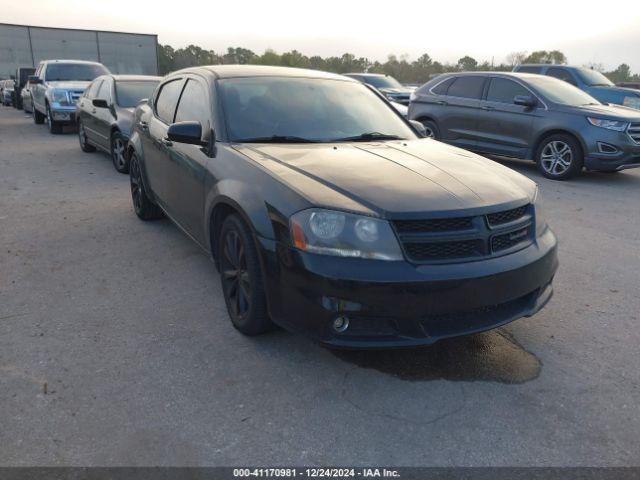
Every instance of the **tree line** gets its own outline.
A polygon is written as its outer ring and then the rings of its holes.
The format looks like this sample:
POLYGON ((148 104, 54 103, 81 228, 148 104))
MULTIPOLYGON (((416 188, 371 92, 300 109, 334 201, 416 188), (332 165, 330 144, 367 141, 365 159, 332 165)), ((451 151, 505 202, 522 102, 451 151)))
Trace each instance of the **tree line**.
MULTIPOLYGON (((218 53, 212 50, 206 50, 194 45, 176 49, 168 45, 158 44, 158 65, 161 74, 192 66, 218 64, 247 64, 309 68, 337 73, 360 72, 379 73, 391 75, 403 83, 421 84, 438 74, 455 71, 510 71, 516 65, 523 63, 567 64, 567 56, 558 50, 542 50, 531 52, 512 52, 500 64, 493 61, 479 61, 470 56, 461 57, 456 63, 434 61, 427 53, 412 61, 407 55, 389 55, 386 61, 382 62, 346 53, 340 56, 323 57, 319 56, 307 56, 297 50, 293 50, 280 54, 271 49, 266 49, 263 54, 258 54, 249 49, 238 47, 229 47, 225 53, 218 53)), ((589 66, 603 72, 612 82, 631 81, 640 81, 640 75, 632 73, 629 65, 623 63, 611 71, 603 71, 602 65, 594 64, 589 66)))

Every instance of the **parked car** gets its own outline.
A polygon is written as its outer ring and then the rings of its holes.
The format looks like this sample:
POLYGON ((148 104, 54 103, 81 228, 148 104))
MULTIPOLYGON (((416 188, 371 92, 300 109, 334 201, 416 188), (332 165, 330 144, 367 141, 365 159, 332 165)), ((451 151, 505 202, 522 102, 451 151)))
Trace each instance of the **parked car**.
POLYGON ((584 91, 599 101, 603 103, 622 105, 640 110, 640 91, 628 88, 618 87, 600 72, 587 68, 562 65, 542 64, 524 64, 514 67, 514 72, 542 74, 563 80, 584 91))
POLYGON ((416 89, 414 88, 404 86, 393 77, 388 75, 381 74, 359 73, 348 73, 344 75, 372 86, 382 93, 388 100, 397 103, 408 106, 410 101, 410 95, 416 89))
POLYGON ((28 81, 28 77, 34 74, 36 68, 30 67, 19 67, 16 71, 15 81, 14 100, 14 107, 20 110, 23 109, 23 104, 22 89, 26 86, 28 81))
POLYGON ((33 114, 32 98, 31 93, 31 89, 32 85, 27 81, 26 85, 22 89, 20 95, 23 109, 25 113, 29 113, 33 114))
POLYGON ((77 120, 79 141, 82 151, 91 152, 98 148, 110 154, 115 168, 119 173, 128 173, 129 166, 125 151, 131 132, 134 108, 141 100, 150 98, 161 77, 134 75, 114 75, 110 74, 97 77, 85 91, 77 103, 75 116, 77 120))
POLYGON ((14 80, 8 79, 3 82, 2 94, 0 98, 4 106, 11 106, 13 103, 14 80))
POLYGON ((379 93, 350 78, 318 71, 249 65, 217 65, 176 71, 163 79, 149 102, 139 104, 134 115, 134 129, 129 145, 131 191, 135 213, 145 221, 167 215, 214 258, 220 272, 223 293, 231 321, 237 329, 250 336, 266 331, 275 323, 331 346, 384 347, 427 344, 443 338, 491 329, 540 310, 552 295, 552 280, 557 267, 556 240, 540 212, 537 185, 515 171, 471 153, 420 136, 379 93))
POLYGON ((566 82, 536 74, 479 72, 447 74, 430 81, 415 92, 409 110, 409 118, 424 123, 429 136, 466 149, 482 153, 534 160, 542 174, 550 179, 566 180, 581 171, 583 167, 591 170, 616 171, 640 166, 640 112, 631 108, 604 105, 591 96, 566 82))
POLYGON ((39 63, 34 76, 30 77, 33 112, 33 119, 36 124, 42 124, 46 120, 49 131, 54 134, 61 133, 63 125, 75 124, 75 103, 82 95, 87 86, 98 76, 110 73, 104 65, 96 62, 69 60, 46 60, 39 63))

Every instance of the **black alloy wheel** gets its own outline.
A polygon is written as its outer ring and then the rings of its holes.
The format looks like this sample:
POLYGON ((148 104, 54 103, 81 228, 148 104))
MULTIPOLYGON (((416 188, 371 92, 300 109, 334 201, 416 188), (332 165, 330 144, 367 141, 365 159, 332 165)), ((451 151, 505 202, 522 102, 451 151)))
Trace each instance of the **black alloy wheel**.
POLYGON ((130 161, 130 183, 133 206, 136 214, 141 220, 152 220, 162 218, 163 214, 162 210, 148 197, 143 183, 141 170, 138 158, 136 153, 132 151, 130 161))
POLYGON ((112 133, 110 142, 111 146, 111 155, 114 168, 120 173, 125 174, 129 172, 129 165, 126 156, 126 138, 118 131, 112 133))

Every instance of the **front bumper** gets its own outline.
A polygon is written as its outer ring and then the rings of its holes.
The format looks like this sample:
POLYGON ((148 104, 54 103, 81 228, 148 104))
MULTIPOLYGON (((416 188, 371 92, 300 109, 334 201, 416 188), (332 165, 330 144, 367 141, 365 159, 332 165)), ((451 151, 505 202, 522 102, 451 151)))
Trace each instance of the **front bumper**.
POLYGON ((261 240, 266 293, 272 319, 286 329, 302 333, 322 343, 336 347, 386 348, 431 344, 440 339, 484 331, 536 313, 548 302, 552 295, 551 283, 557 267, 557 240, 549 229, 530 246, 512 254, 476 262, 444 265, 413 265, 407 262, 390 262, 330 257, 304 253, 268 240, 261 240), (340 334, 331 326, 338 315, 349 318, 349 328, 340 334))
POLYGON ((589 140, 586 146, 587 150, 585 156, 585 167, 590 170, 605 171, 615 171, 633 168, 640 167, 640 144, 635 143, 626 132, 622 132, 608 131, 601 128, 592 127, 588 136, 589 140))
POLYGON ((76 113, 76 107, 74 106, 64 107, 66 106, 58 106, 55 104, 50 107, 52 116, 54 121, 62 123, 67 123, 71 124, 75 123, 76 113))

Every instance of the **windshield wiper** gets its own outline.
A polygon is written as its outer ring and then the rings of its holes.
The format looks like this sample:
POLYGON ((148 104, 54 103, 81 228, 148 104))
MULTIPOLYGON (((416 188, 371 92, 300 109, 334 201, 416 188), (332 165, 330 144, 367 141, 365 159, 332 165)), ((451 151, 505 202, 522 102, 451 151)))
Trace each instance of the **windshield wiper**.
POLYGON ((384 140, 400 140, 404 138, 397 135, 380 133, 381 132, 368 132, 360 135, 340 138, 333 140, 336 142, 361 141, 384 140))
POLYGON ((306 138, 302 137, 281 135, 273 135, 271 136, 257 137, 237 139, 233 141, 236 143, 318 143, 311 139, 306 138))

